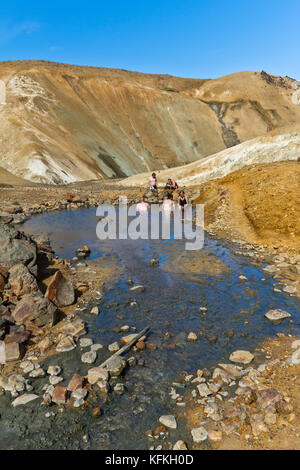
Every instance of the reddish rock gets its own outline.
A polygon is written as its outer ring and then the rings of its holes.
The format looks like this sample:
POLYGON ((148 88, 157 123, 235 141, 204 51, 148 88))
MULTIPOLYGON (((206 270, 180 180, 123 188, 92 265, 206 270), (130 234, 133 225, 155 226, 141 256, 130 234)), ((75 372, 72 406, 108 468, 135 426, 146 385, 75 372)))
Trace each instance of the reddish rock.
POLYGON ((145 348, 145 343, 142 341, 138 341, 136 344, 137 349, 142 350, 146 349, 145 348))
POLYGON ((289 403, 283 400, 280 400, 276 402, 275 407, 277 412, 282 415, 286 415, 290 414, 293 410, 293 406, 289 403))
POLYGON ((84 378, 78 374, 74 374, 69 382, 68 387, 67 385, 67 390, 72 392, 80 388, 82 388, 84 380, 84 378))
POLYGON ((281 394, 275 389, 270 387, 263 390, 259 390, 257 393, 257 401, 259 406, 263 409, 264 409, 271 405, 275 405, 276 403, 277 402, 281 400, 281 394))
POLYGON ((6 284, 6 280, 5 279, 0 272, 0 292, 3 290, 6 284))
POLYGON ((31 294, 26 296, 21 300, 17 303, 12 315, 17 324, 25 324, 28 322, 32 322, 38 327, 49 326, 53 326, 57 320, 58 316, 57 307, 47 299, 40 293, 35 294, 31 294))
POLYGON ((166 427, 164 426, 159 426, 155 429, 154 434, 155 435, 159 435, 161 433, 166 433, 167 431, 166 427))
POLYGON ((92 411, 92 416, 95 417, 100 417, 101 415, 101 409, 99 407, 95 407, 92 411))
POLYGON ((52 396, 52 401, 57 404, 65 404, 67 399, 67 389, 64 387, 60 386, 56 386, 54 389, 52 396))
POLYGON ((60 307, 72 305, 75 301, 75 291, 72 282, 64 277, 60 271, 57 271, 53 277, 48 287, 46 292, 45 297, 50 300, 56 305, 60 307))
POLYGON ((31 335, 30 331, 25 330, 23 331, 17 331, 7 334, 4 339, 5 343, 14 343, 12 342, 19 343, 25 343, 29 339, 31 335))
POLYGON ((11 343, 5 344, 5 354, 6 362, 11 362, 16 361, 22 358, 23 354, 24 351, 22 346, 20 343, 12 342, 11 343))

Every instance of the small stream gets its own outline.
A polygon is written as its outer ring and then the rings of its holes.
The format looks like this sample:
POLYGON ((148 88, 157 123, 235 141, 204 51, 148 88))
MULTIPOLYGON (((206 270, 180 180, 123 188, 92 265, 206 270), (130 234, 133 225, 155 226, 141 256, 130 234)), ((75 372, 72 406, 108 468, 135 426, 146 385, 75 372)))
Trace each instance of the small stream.
MULTIPOLYGON (((147 449, 151 444, 145 434, 146 429, 156 429, 160 414, 176 414, 179 408, 170 398, 169 394, 172 381, 182 381, 182 372, 193 373, 199 368, 215 366, 219 362, 227 362, 231 352, 237 349, 253 350, 264 339, 277 333, 299 334, 299 300, 286 294, 273 292, 274 280, 262 270, 263 266, 252 263, 245 257, 235 254, 237 247, 214 239, 206 235, 204 248, 199 251, 186 251, 183 240, 98 240, 95 231, 97 221, 94 208, 81 210, 57 212, 36 216, 24 224, 24 230, 30 233, 48 235, 57 255, 66 258, 73 258, 77 248, 85 244, 91 248, 91 259, 108 262, 111 257, 118 257, 119 263, 125 268, 124 273, 118 281, 105 287, 105 300, 100 304, 100 314, 96 318, 84 312, 80 315, 87 322, 88 337, 107 347, 98 351, 97 365, 108 357, 107 345, 120 340, 122 334, 113 331, 123 325, 135 326, 138 331, 149 325, 151 329, 148 341, 157 348, 128 353, 127 357, 134 355, 140 362, 134 367, 129 368, 124 376, 114 382, 124 382, 127 391, 121 396, 110 393, 106 399, 96 394, 88 399, 92 406, 100 406, 103 415, 97 420, 91 417, 92 408, 58 411, 56 406, 50 408, 56 414, 48 418, 44 417, 49 408, 38 407, 35 403, 26 406, 27 412, 9 407, 10 396, 0 397, 0 448, 19 449, 39 448, 64 449, 86 448, 97 449, 147 449), (279 325, 272 325, 263 315, 272 308, 287 310, 293 317, 293 325, 286 321, 279 325), (143 293, 132 295, 127 283, 129 279, 146 287, 143 293), (186 337, 191 330, 200 336, 195 343, 187 342, 186 337), (151 267, 149 263, 152 258, 159 260, 159 266, 151 267), (82 434, 89 434, 89 444, 83 444, 82 434), (206 307, 206 313, 199 312, 199 307, 206 307), (131 301, 136 301, 137 307, 130 306, 131 301), (238 279, 240 275, 246 276, 247 280, 238 279)), ((64 385, 75 372, 85 374, 90 366, 81 363, 80 358, 83 351, 78 346, 75 350, 47 359, 43 365, 58 364, 63 367, 64 385)), ((185 422, 179 420, 178 429, 171 432, 172 442, 185 437, 185 422)), ((47 379, 35 379, 35 392, 40 392, 47 379)))

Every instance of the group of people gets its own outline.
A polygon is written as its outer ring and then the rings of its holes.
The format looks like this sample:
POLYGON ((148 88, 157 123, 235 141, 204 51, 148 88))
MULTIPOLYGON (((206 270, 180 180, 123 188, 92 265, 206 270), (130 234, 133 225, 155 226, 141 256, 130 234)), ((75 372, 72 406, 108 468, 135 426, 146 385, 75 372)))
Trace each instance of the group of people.
MULTIPOLYGON (((173 199, 173 192, 178 189, 178 184, 173 180, 170 177, 167 181, 164 189, 168 192, 164 198, 162 206, 163 211, 169 213, 173 212, 175 208, 175 203, 173 199)), ((179 208, 183 212, 186 205, 190 203, 188 197, 183 190, 180 190, 178 195, 177 202, 179 208)), ((146 213, 151 206, 146 202, 143 196, 140 201, 137 205, 137 210, 141 213, 146 213)), ((157 190, 157 178, 156 173, 152 173, 149 179, 149 186, 151 191, 157 190)))

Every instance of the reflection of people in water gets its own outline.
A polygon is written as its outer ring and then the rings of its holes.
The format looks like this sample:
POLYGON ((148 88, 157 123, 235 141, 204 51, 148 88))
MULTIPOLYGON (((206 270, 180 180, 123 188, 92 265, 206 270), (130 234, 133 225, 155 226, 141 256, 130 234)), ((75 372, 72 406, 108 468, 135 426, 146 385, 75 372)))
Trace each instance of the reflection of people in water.
POLYGON ((168 194, 166 198, 165 196, 162 206, 162 208, 165 213, 172 213, 170 212, 174 211, 174 203, 170 194, 168 194))
POLYGON ((150 190, 156 190, 157 188, 157 180, 156 173, 152 173, 152 174, 149 179, 149 184, 150 190))
POLYGON ((145 201, 143 196, 140 200, 140 202, 136 205, 136 209, 140 214, 144 214, 147 213, 150 208, 150 205, 146 202, 145 201))
POLYGON ((185 194, 183 190, 182 189, 179 193, 178 201, 178 205, 179 207, 182 211, 183 212, 186 205, 189 204, 188 196, 186 195, 185 194))

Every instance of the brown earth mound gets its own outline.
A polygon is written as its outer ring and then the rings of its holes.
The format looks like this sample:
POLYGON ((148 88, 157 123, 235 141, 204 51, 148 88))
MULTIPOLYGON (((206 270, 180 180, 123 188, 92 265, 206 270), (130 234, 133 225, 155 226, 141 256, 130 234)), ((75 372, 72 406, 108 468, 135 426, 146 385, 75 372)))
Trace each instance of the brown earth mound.
POLYGON ((282 245, 299 250, 300 246, 300 212, 299 208, 300 190, 300 163, 296 161, 289 161, 266 164, 251 165, 230 174, 223 178, 202 184, 199 188, 201 193, 194 203, 205 204, 205 223, 207 228, 222 235, 245 239, 250 242, 276 246, 282 245))

